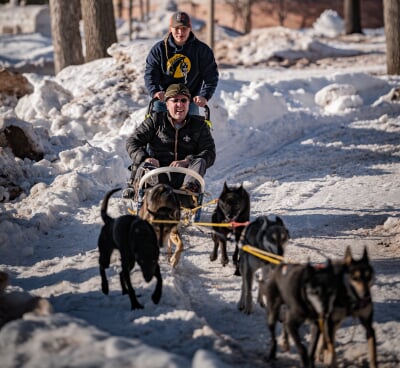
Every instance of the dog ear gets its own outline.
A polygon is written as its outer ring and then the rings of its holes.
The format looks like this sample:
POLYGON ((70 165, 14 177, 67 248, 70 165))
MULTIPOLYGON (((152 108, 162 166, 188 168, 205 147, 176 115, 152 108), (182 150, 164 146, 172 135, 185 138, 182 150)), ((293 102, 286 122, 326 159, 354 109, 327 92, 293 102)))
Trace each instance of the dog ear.
POLYGON ((368 247, 364 246, 364 250, 362 259, 366 261, 370 260, 369 259, 367 248, 368 247))
POLYGON ((262 222, 260 230, 260 232, 264 232, 268 227, 270 224, 270 222, 267 216, 262 216, 260 219, 262 222))
POLYGON ((264 228, 265 228, 272 224, 271 223, 268 217, 269 216, 261 216, 257 218, 257 221, 262 222, 261 227, 264 228))
POLYGON ((315 269, 312 265, 309 257, 308 259, 305 271, 306 279, 312 278, 311 277, 314 273, 315 269))
POLYGON ((332 262, 330 258, 327 258, 325 264, 326 264, 326 268, 328 269, 332 269, 333 267, 332 262))
POLYGON ((243 183, 241 183, 240 188, 239 186, 238 190, 243 198, 244 195, 247 195, 247 193, 243 185, 243 183))
POLYGON ((263 244, 263 238, 265 233, 266 235, 266 231, 268 227, 268 218, 265 216, 260 216, 262 217, 258 217, 255 221, 259 223, 260 223, 260 225, 259 229, 255 235, 255 242, 260 245, 263 244))
POLYGON ((225 180, 223 188, 223 192, 229 191, 228 185, 227 184, 225 180))
POLYGON ((279 225, 284 226, 283 220, 278 216, 275 216, 275 222, 279 225))
POLYGON ((158 216, 157 215, 157 213, 152 211, 148 208, 147 207, 147 211, 154 217, 158 216))
POLYGON ((347 246, 345 253, 344 262, 347 265, 351 264, 352 260, 353 260, 351 251, 350 246, 347 246))

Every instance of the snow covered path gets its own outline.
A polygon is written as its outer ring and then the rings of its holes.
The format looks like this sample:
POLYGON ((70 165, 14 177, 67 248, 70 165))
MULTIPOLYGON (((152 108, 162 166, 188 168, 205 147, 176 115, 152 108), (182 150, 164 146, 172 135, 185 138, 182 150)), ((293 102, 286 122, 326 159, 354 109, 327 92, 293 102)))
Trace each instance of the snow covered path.
MULTIPOLYGON (((281 147, 274 152, 254 158, 255 166, 249 166, 237 159, 231 167, 228 183, 239 183, 244 181, 251 195, 252 218, 264 214, 277 214, 283 218, 291 233, 292 238, 287 249, 287 257, 292 261, 323 261, 327 256, 336 259, 342 257, 346 246, 350 245, 355 255, 360 255, 364 246, 368 246, 377 275, 373 293, 376 311, 375 323, 381 367, 394 367, 399 363, 400 350, 385 340, 387 332, 391 338, 399 337, 399 291, 400 276, 397 269, 399 245, 386 236, 382 224, 389 218, 398 217, 400 213, 400 158, 398 151, 400 128, 397 122, 387 116, 381 119, 331 123, 316 129, 307 130, 300 138, 281 147)), ((78 214, 73 220, 62 222, 34 247, 43 249, 38 260, 33 260, 19 276, 17 283, 25 289, 49 298, 56 311, 80 318, 113 335, 139 339, 149 345, 191 359, 200 346, 205 350, 214 351, 220 360, 232 367, 263 367, 269 337, 265 323, 264 310, 257 305, 252 316, 247 316, 239 312, 236 306, 240 291, 240 278, 234 276, 232 263, 224 269, 218 261, 211 263, 209 259, 212 243, 209 229, 192 227, 184 231, 186 249, 177 270, 172 270, 163 257, 164 294, 160 304, 154 307, 149 296, 155 284, 145 285, 138 271, 134 273, 134 284, 139 285, 141 300, 145 305, 145 310, 130 312, 128 297, 120 295, 117 260, 109 272, 112 291, 108 297, 101 294, 97 265, 96 239, 100 224, 98 206, 81 207, 78 214), (57 253, 59 257, 46 259, 46 247, 51 255, 57 253)), ((349 320, 338 334, 338 352, 343 365, 348 367, 354 362, 357 367, 366 359, 366 345, 363 329, 358 325, 352 328, 349 320)), ((296 366, 298 359, 294 350, 279 356, 279 366, 296 366)), ((125 211, 123 200, 113 199, 110 211, 114 216, 125 211)), ((209 175, 207 181, 213 190, 212 197, 217 197, 222 183, 209 175)), ((209 220, 213 206, 203 209, 203 220, 209 220)), ((230 254, 234 245, 230 242, 230 254)))

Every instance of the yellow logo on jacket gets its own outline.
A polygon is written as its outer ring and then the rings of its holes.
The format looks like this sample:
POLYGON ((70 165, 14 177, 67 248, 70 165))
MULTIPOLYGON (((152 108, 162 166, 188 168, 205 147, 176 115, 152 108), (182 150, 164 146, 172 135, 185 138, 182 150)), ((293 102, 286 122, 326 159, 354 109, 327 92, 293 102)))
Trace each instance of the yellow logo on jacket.
POLYGON ((190 59, 186 56, 182 54, 176 54, 167 60, 167 71, 170 76, 176 78, 185 78, 185 80, 191 68, 191 64, 190 59))

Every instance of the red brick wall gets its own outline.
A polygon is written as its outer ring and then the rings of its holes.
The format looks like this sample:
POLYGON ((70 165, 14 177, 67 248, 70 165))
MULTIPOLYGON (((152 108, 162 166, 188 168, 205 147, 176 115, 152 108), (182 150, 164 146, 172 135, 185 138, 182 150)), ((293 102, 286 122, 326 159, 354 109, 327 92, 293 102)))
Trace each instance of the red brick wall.
MULTIPOLYGON (((339 15, 343 18, 343 0, 285 0, 285 17, 283 26, 296 29, 307 27, 311 27, 324 10, 331 9, 337 11, 339 15)), ((264 1, 260 1, 252 6, 252 20, 253 28, 259 28, 279 25, 279 7, 278 2, 274 4, 264 1)), ((383 27, 383 0, 360 0, 361 20, 361 24, 363 28, 378 28, 383 27)), ((215 17, 218 24, 230 27, 243 32, 243 23, 241 18, 235 20, 231 8, 226 5, 223 0, 215 0, 215 17)), ((192 16, 207 21, 207 8, 208 0, 203 0, 201 4, 190 0, 177 0, 178 6, 180 10, 188 12, 192 16)), ((133 16, 139 19, 140 13, 137 1, 133 1, 134 6, 133 11, 133 16)), ((128 16, 127 1, 123 1, 124 7, 123 15, 126 20, 128 16)), ((153 11, 156 5, 150 0, 150 11, 153 11)), ((117 4, 117 0, 114 0, 114 4, 117 4)))
MULTIPOLYGON (((286 14, 283 26, 296 29, 306 27, 311 27, 316 20, 324 10, 331 9, 337 11, 339 15, 343 18, 343 0, 285 0, 285 12, 286 14)), ((253 28, 259 28, 279 25, 279 18, 278 16, 279 8, 278 4, 272 4, 266 1, 265 2, 259 1, 259 3, 252 6, 252 20, 253 28)), ((361 22, 363 28, 378 28, 383 27, 383 6, 381 0, 360 0, 361 22)), ((240 18, 235 20, 229 7, 224 5, 224 1, 215 0, 215 17, 219 24, 243 31, 243 24, 240 18)), ((194 7, 190 5, 190 0, 180 0, 179 10, 187 11, 191 15, 207 21, 207 1, 204 1, 204 5, 194 7)))

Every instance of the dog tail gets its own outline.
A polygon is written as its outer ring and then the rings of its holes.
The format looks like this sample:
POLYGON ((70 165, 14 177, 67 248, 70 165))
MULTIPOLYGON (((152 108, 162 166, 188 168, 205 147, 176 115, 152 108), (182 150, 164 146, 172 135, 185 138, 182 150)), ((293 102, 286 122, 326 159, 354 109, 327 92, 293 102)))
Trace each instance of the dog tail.
POLYGON ((110 197, 116 192, 121 190, 123 188, 116 188, 107 192, 103 199, 103 201, 101 207, 101 217, 104 223, 106 223, 112 220, 112 219, 107 213, 108 202, 110 197))

